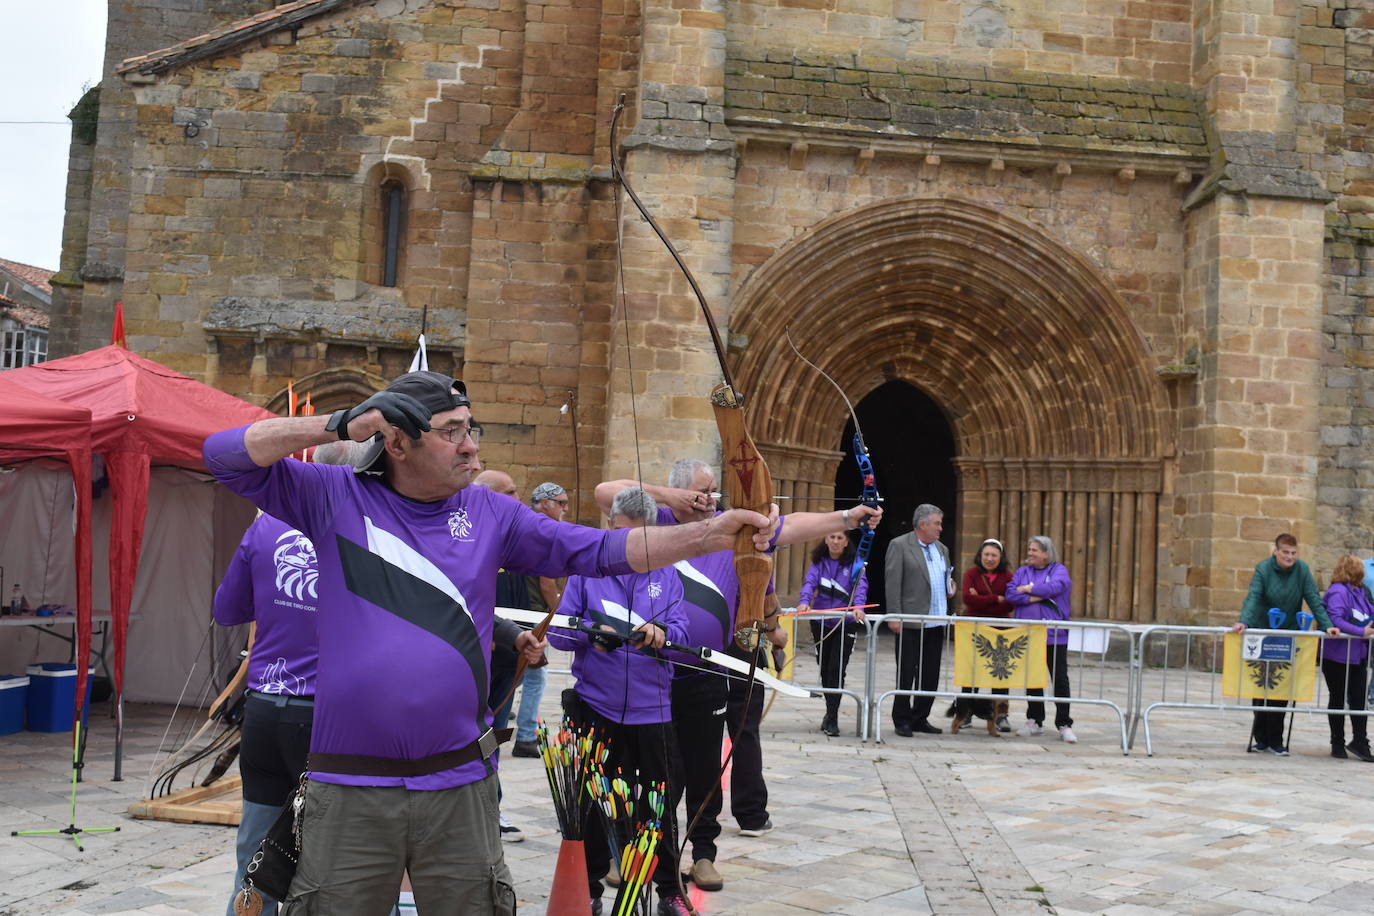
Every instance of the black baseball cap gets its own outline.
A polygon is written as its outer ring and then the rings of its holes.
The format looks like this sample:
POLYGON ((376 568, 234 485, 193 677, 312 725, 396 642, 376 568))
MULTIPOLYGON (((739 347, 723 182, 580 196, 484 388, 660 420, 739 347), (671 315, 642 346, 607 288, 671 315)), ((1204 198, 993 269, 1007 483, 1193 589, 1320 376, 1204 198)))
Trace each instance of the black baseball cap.
MULTIPOLYGON (((437 372, 423 370, 409 372, 398 377, 387 386, 386 390, 405 394, 417 400, 434 414, 462 407, 472 407, 463 382, 437 372)), ((378 476, 383 473, 384 441, 380 433, 366 443, 360 451, 354 466, 355 473, 378 476)))
POLYGON ((462 407, 471 407, 464 382, 433 371, 423 370, 410 372, 400 376, 390 383, 385 390, 403 393, 415 398, 434 414, 462 407))

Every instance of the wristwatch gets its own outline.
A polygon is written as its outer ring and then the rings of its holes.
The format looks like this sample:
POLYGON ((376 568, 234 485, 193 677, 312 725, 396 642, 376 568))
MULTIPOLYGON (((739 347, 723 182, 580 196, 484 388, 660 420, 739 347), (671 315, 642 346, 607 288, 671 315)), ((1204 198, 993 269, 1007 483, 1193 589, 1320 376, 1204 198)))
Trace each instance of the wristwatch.
POLYGON ((339 409, 334 412, 327 423, 325 429, 326 432, 335 432, 339 440, 348 440, 347 423, 347 419, 348 409, 339 409))

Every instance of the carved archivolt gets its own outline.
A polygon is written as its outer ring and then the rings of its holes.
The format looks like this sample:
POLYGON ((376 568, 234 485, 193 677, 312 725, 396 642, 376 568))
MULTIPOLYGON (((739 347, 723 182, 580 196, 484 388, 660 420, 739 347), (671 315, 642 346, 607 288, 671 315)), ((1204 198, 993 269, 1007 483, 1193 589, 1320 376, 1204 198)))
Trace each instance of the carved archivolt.
POLYGON ((815 417, 843 415, 840 399, 791 353, 782 337, 787 324, 802 350, 838 381, 856 402, 889 378, 902 378, 922 388, 946 408, 962 456, 1154 457, 1161 454, 1161 426, 1167 403, 1161 382, 1151 373, 1146 343, 1124 305, 1089 263, 1032 225, 979 204, 948 199, 887 200, 826 219, 781 250, 752 275, 737 294, 730 324, 732 339, 745 342, 737 370, 741 389, 754 393, 753 415, 757 439, 820 448, 834 447, 832 424, 816 423, 815 417))

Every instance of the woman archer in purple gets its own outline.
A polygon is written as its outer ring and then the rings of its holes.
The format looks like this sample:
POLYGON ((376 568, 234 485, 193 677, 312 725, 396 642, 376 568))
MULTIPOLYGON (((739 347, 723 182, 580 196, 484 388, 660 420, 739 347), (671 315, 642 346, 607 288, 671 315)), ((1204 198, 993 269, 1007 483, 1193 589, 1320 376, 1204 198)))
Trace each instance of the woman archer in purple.
MULTIPOLYGON (((867 574, 861 570, 856 588, 851 578, 856 548, 845 532, 833 532, 813 549, 809 568, 799 594, 797 611, 802 613, 864 604, 867 596, 867 574)), ((843 616, 809 621, 815 643, 823 687, 842 688, 858 632, 866 619, 862 609, 852 609, 843 616)), ((841 693, 825 693, 826 712, 821 724, 821 731, 831 737, 839 736, 838 717, 841 693)))

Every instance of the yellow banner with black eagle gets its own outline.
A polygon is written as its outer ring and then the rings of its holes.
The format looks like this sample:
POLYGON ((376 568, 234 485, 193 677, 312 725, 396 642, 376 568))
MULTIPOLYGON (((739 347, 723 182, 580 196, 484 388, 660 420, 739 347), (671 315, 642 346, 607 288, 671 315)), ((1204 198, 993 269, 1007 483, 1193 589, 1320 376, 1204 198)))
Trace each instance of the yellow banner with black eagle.
POLYGON ((1046 655, 1046 626, 1004 626, 974 623, 961 623, 956 620, 954 628, 955 649, 954 680, 956 687, 1007 688, 1015 692, 1033 688, 1044 688, 1047 680, 1046 655))
POLYGON ((1292 635, 1261 635, 1246 633, 1228 633, 1224 638, 1222 695, 1233 698, 1309 702, 1313 700, 1320 641, 1316 634, 1300 634, 1296 630, 1292 635))

